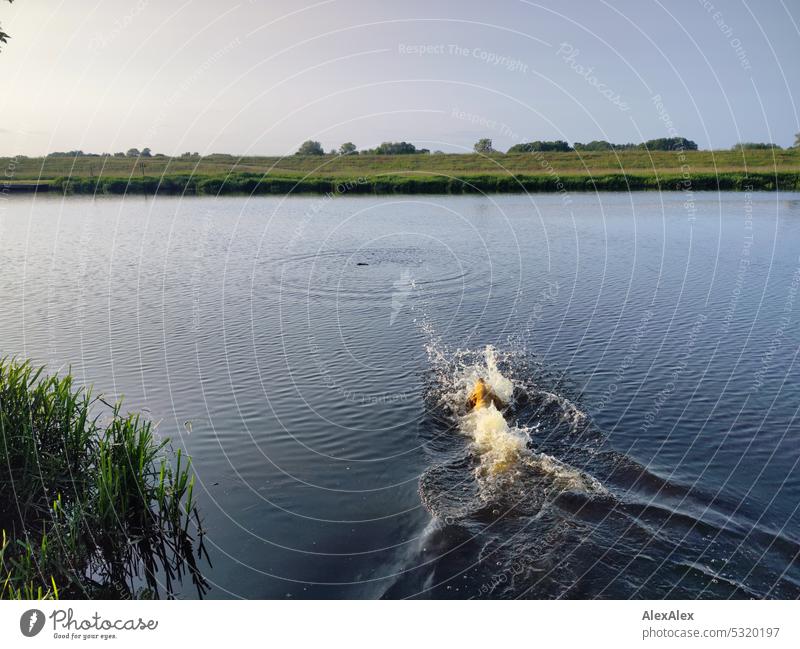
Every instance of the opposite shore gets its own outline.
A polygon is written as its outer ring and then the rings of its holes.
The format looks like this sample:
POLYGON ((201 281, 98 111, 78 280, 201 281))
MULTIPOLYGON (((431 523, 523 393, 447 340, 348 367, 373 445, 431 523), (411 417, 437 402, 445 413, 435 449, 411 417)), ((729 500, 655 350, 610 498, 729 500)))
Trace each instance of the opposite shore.
POLYGON ((694 151, 540 152, 516 154, 446 154, 252 157, 224 155, 139 158, 99 158, 93 155, 62 158, 0 158, 4 171, 0 186, 2 194, 25 192, 56 192, 66 194, 185 194, 208 195, 237 194, 441 194, 626 191, 751 191, 800 190, 800 149, 774 151, 694 151))

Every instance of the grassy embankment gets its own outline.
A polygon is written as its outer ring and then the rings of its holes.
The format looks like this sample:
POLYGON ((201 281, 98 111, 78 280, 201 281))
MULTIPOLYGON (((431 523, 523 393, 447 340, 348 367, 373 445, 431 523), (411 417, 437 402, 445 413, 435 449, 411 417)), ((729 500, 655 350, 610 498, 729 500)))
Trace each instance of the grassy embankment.
POLYGON ((188 459, 180 452, 169 454, 166 440, 158 441, 151 423, 135 415, 122 415, 120 403, 97 415, 103 402, 85 390, 73 386, 72 377, 45 376, 27 364, 0 359, 0 599, 75 598, 115 598, 171 596, 183 576, 188 573, 201 595, 207 587, 198 565, 203 550, 202 531, 193 536, 190 520, 201 530, 193 494, 194 481, 188 459))
POLYGON ((221 154, 194 158, 101 158, 97 157, 0 159, 14 183, 45 182, 54 190, 70 193, 184 193, 215 194, 360 193, 429 193, 664 190, 690 188, 694 190, 741 190, 751 187, 756 190, 800 189, 800 150, 690 151, 683 154, 659 151, 582 152, 529 154, 493 154, 489 157, 474 154, 394 155, 253 157, 236 157, 221 154))

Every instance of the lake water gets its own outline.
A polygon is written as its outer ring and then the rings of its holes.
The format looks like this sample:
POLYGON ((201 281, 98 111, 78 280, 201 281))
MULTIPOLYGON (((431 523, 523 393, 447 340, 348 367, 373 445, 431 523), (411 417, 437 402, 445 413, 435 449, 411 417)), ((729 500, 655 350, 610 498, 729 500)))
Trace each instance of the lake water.
POLYGON ((319 597, 743 598, 800 596, 800 448, 798 351, 800 343, 800 194, 641 193, 472 197, 147 198, 15 196, 0 201, 0 354, 31 358, 53 369, 72 367, 79 380, 160 422, 158 430, 193 455, 212 566, 206 568, 213 597, 284 598, 319 597), (469 421, 459 409, 472 382, 479 374, 507 393, 510 405, 494 423, 469 421))

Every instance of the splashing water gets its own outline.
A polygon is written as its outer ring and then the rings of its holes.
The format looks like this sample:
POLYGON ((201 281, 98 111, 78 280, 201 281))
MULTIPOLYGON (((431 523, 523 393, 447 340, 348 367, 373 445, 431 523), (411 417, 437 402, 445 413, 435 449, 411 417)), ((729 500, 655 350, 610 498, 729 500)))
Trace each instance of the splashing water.
POLYGON ((514 382, 502 374, 498 367, 496 350, 491 346, 487 346, 483 352, 484 364, 478 364, 465 368, 462 375, 456 377, 457 392, 452 396, 458 405, 457 413, 459 430, 471 437, 479 463, 476 473, 479 478, 493 476, 507 471, 516 466, 527 450, 528 437, 527 430, 509 426, 503 414, 494 404, 462 414, 467 400, 467 395, 471 394, 480 378, 484 381, 489 389, 493 393, 504 403, 509 404, 513 398, 514 382))
POLYGON ((464 416, 460 422, 460 429, 471 436, 480 462, 477 472, 479 477, 496 475, 513 467, 523 455, 527 448, 527 437, 524 430, 509 427, 502 413, 498 411, 493 403, 487 407, 478 409, 464 416))
MULTIPOLYGON (((425 393, 426 415, 420 430, 430 462, 419 481, 420 499, 432 517, 420 535, 419 544, 403 561, 404 572, 387 592, 386 597, 429 595, 451 597, 460 590, 468 597, 628 597, 639 592, 662 594, 665 587, 680 593, 707 593, 727 597, 747 597, 758 591, 748 584, 756 556, 740 559, 727 578, 702 558, 706 554, 724 557, 741 552, 741 532, 727 529, 731 517, 725 513, 740 505, 661 476, 616 449, 570 396, 570 387, 523 348, 449 349, 423 314, 418 323, 428 336, 429 379, 425 393), (468 399, 480 378, 502 402, 468 411, 468 399), (654 567, 657 555, 667 557, 654 567)), ((787 547, 796 556, 796 542, 767 534, 763 542, 787 547)), ((797 596, 797 583, 776 576, 782 592, 797 596)))
MULTIPOLYGON (((494 405, 467 411, 467 399, 481 378, 489 388, 504 403, 513 406, 515 392, 526 389, 502 373, 499 364, 499 352, 490 344, 480 353, 468 352, 456 352, 450 362, 445 362, 448 356, 432 344, 428 354, 437 365, 440 388, 439 403, 446 408, 458 431, 470 439, 473 454, 477 460, 475 475, 482 493, 495 498, 497 488, 507 488, 509 484, 522 480, 529 474, 545 479, 558 491, 569 490, 587 493, 601 493, 605 491, 598 481, 552 456, 531 450, 531 429, 509 424, 505 414, 494 405)), ((574 416, 575 407, 565 408, 564 414, 574 416)), ((508 351, 502 358, 508 361, 513 354, 508 351)))

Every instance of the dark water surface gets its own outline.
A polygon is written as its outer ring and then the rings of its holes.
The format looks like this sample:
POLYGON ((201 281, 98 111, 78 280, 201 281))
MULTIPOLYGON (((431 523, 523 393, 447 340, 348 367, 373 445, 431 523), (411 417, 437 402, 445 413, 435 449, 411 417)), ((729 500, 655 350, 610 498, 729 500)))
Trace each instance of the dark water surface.
POLYGON ((0 203, 0 354, 28 357, 53 369, 71 367, 81 381, 160 421, 159 430, 193 455, 212 565, 211 597, 702 597, 799 597, 800 593, 800 448, 798 351, 800 343, 800 194, 642 193, 562 196, 192 199, 10 197, 0 203), (468 376, 486 369, 486 345, 494 346, 498 372, 513 381, 515 398, 505 417, 526 448, 524 462, 496 475, 482 475, 474 440, 463 433, 453 407, 468 376))

